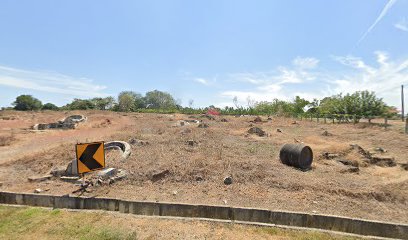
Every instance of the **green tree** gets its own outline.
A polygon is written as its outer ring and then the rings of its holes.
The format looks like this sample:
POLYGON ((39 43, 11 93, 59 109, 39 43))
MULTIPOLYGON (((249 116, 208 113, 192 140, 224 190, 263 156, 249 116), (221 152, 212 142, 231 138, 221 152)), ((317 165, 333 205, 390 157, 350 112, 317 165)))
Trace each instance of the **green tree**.
POLYGON ((371 122, 371 119, 376 116, 381 116, 386 113, 387 107, 385 103, 383 102, 382 98, 377 98, 374 92, 364 91, 360 91, 362 92, 357 92, 355 93, 359 100, 360 101, 358 105, 359 105, 361 114, 362 115, 369 119, 369 122, 371 122))
POLYGON ((139 96, 140 99, 141 95, 136 93, 132 91, 124 91, 118 94, 118 110, 124 112, 134 111, 136 108, 135 104, 136 100, 139 96))
POLYGON ((79 99, 75 98, 71 103, 63 107, 64 109, 75 110, 82 110, 95 109, 95 105, 91 100, 83 99, 79 99))
POLYGON ((96 109, 102 110, 106 110, 110 109, 114 106, 115 102, 115 100, 114 98, 110 96, 111 97, 101 98, 95 98, 91 99, 91 100, 95 106, 96 109))
POLYGON ((304 99, 299 97, 300 96, 296 96, 293 105, 293 113, 296 115, 304 113, 304 109, 308 104, 309 106, 310 102, 304 99))
POLYGON ((21 95, 16 98, 16 100, 11 104, 13 105, 15 110, 26 111, 33 110, 37 110, 41 109, 42 105, 42 102, 36 98, 35 98, 30 95, 21 95))
POLYGON ((172 109, 176 108, 177 103, 176 102, 172 95, 166 92, 158 91, 159 90, 155 90, 153 91, 147 92, 145 98, 146 107, 156 109, 172 109))
POLYGON ((55 111, 59 110, 59 107, 51 103, 47 103, 42 106, 42 110, 51 110, 55 111))

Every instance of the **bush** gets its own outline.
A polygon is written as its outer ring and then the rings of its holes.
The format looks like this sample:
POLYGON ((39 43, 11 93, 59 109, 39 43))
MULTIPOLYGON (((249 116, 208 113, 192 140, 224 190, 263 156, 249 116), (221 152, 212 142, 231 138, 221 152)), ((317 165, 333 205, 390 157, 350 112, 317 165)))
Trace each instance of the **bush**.
POLYGON ((17 110, 24 111, 37 110, 41 109, 42 105, 42 102, 36 98, 35 98, 30 95, 21 95, 16 98, 15 102, 11 103, 14 105, 14 109, 17 110))
POLYGON ((52 110, 54 111, 59 110, 59 107, 51 103, 47 103, 42 106, 42 110, 52 110))

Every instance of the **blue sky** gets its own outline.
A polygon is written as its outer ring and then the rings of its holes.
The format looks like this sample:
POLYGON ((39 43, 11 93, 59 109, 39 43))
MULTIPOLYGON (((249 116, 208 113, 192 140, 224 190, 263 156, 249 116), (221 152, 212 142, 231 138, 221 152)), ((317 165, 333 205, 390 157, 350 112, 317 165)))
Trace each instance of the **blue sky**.
POLYGON ((236 96, 242 105, 246 105, 248 97, 253 101, 270 101, 274 98, 290 100, 296 95, 310 99, 367 89, 374 91, 388 103, 399 107, 400 84, 408 84, 408 0, 308 0, 250 0, 245 1, 233 0, 181 1, 177 0, 121 1, 102 1, 2 0, 0 6, 0 106, 9 106, 19 94, 31 94, 43 101, 63 105, 75 98, 89 98, 99 96, 116 96, 121 91, 130 90, 142 93, 156 89, 169 92, 182 101, 182 105, 187 105, 189 100, 193 98, 195 107, 213 105, 220 106, 233 105, 232 99, 236 96))

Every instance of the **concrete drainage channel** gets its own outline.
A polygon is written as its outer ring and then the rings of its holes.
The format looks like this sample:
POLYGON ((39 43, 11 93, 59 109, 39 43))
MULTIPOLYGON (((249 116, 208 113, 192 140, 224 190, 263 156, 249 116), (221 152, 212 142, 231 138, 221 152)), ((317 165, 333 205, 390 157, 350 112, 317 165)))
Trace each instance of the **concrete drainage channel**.
POLYGON ((59 196, 4 192, 0 192, 0 203, 5 204, 24 205, 56 208, 79 209, 86 209, 116 211, 140 215, 210 219, 219 220, 226 220, 256 224, 270 224, 293 227, 310 228, 348 233, 367 236, 372 236, 388 238, 408 239, 408 225, 365 220, 359 219, 303 213, 287 212, 276 211, 261 209, 243 208, 223 206, 215 206, 168 203, 128 201, 124 200, 105 198, 91 198, 66 196, 59 196))

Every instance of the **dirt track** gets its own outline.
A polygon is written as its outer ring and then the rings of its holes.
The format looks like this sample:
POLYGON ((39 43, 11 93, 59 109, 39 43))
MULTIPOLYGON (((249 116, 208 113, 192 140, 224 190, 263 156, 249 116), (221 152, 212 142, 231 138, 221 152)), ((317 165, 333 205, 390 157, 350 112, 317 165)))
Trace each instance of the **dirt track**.
POLYGON ((86 195, 116 197, 139 200, 182 202, 255 207, 330 214, 386 221, 408 223, 408 172, 399 165, 407 163, 406 156, 408 149, 407 135, 402 134, 403 124, 398 121, 391 121, 392 125, 387 131, 377 125, 369 126, 365 123, 354 124, 326 124, 306 121, 302 121, 292 124, 292 119, 275 118, 271 121, 256 124, 249 122, 255 117, 226 117, 228 122, 198 118, 209 124, 210 128, 198 128, 196 124, 180 127, 173 127, 175 121, 190 117, 181 115, 131 114, 95 111, 89 112, 62 112, 26 113, 10 111, 1 113, 0 118, 5 117, 12 120, 0 120, 0 134, 4 136, 13 134, 15 138, 11 145, 0 147, 0 181, 3 185, 0 189, 31 192, 36 188, 47 189, 49 193, 67 194, 78 188, 71 183, 63 182, 56 178, 46 182, 32 183, 27 181, 28 176, 45 174, 54 166, 65 166, 75 157, 74 144, 78 142, 92 141, 127 140, 134 138, 149 141, 148 145, 140 146, 132 145, 132 155, 125 161, 120 158, 118 152, 112 151, 107 154, 108 167, 116 167, 129 170, 128 179, 110 185, 95 187, 86 195), (294 143, 294 138, 312 147, 315 157, 312 171, 303 172, 281 164, 278 158, 280 147, 285 143, 294 143), (74 130, 57 130, 35 131, 27 130, 31 125, 41 122, 52 122, 75 113, 85 114, 89 120, 74 130), (383 154, 393 156, 398 166, 385 167, 368 164, 362 154, 350 149, 350 144, 357 144, 366 149, 380 147, 388 151, 383 154), (359 164, 359 173, 348 172, 349 166, 343 165, 334 159, 328 160, 321 156, 322 152, 338 153, 340 158, 359 164), (251 124, 262 128, 268 133, 269 137, 260 137, 246 134, 251 124), (152 174, 169 169, 169 174, 159 181, 152 181, 152 174), (232 175, 234 184, 224 185, 223 178, 228 175, 232 175), (198 143, 191 147, 186 142, 192 139, 198 143), (322 136, 325 129, 334 136, 322 136))

